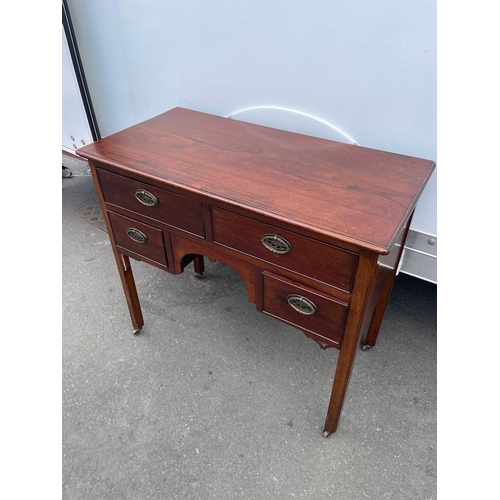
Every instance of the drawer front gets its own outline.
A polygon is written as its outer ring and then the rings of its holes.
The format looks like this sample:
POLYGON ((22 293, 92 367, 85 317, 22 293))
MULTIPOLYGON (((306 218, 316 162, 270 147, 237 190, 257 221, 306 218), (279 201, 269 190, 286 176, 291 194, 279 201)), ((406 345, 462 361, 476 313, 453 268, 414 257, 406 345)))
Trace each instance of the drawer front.
POLYGON ((106 202, 137 213, 166 224, 199 236, 204 237, 204 228, 202 218, 201 203, 156 187, 101 170, 97 169, 99 180, 103 193, 106 202))
POLYGON ((212 216, 214 236, 214 241, 252 256, 348 292, 351 291, 358 258, 357 254, 287 231, 241 216, 232 214, 223 210, 212 208, 212 216))
POLYGON ((320 292, 287 279, 271 273, 263 272, 262 311, 300 329, 313 333, 337 345, 341 344, 348 307, 347 303, 340 301, 320 292))
POLYGON ((116 243, 119 248, 132 253, 139 257, 143 257, 148 260, 160 265, 163 267, 168 267, 163 236, 163 232, 159 229, 112 212, 108 212, 112 228, 116 243))

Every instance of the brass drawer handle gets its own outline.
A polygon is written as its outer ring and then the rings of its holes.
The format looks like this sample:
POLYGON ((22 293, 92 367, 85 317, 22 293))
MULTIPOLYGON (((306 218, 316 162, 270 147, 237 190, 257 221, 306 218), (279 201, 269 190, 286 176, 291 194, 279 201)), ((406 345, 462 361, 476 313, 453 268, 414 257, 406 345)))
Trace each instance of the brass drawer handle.
POLYGON ((146 190, 140 189, 135 192, 135 197, 138 201, 144 205, 149 207, 153 207, 157 205, 158 204, 158 200, 153 194, 146 190))
POLYGON ((291 251, 292 247, 290 243, 284 238, 276 234, 266 234, 262 236, 261 241, 265 248, 266 248, 272 252, 280 255, 285 254, 291 251))
POLYGON ((302 314, 307 315, 313 315, 317 310, 317 306, 310 300, 300 295, 294 294, 290 294, 287 298, 288 304, 296 311, 302 314))
POLYGON ((134 241, 141 244, 145 243, 147 240, 147 236, 141 231, 135 228, 129 228, 127 231, 127 235, 134 241))

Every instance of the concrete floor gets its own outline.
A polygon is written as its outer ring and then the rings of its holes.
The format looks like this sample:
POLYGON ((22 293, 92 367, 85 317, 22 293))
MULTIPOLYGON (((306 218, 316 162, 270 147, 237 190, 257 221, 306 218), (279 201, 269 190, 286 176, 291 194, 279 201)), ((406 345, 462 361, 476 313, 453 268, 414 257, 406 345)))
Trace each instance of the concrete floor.
POLYGON ((435 499, 437 495, 436 422, 436 285, 402 274, 398 275, 376 348, 358 354, 338 431, 327 440, 321 436, 338 354, 335 349, 322 350, 298 330, 259 313, 247 299, 246 286, 235 272, 219 263, 206 262, 205 279, 197 280, 190 265, 182 275, 174 276, 134 260, 133 266, 146 324, 139 336, 132 336, 132 328, 107 234, 75 214, 75 210, 98 199, 87 164, 63 156, 63 164, 70 168, 74 176, 62 180, 63 305, 63 499, 140 499, 208 499, 340 499, 435 499))

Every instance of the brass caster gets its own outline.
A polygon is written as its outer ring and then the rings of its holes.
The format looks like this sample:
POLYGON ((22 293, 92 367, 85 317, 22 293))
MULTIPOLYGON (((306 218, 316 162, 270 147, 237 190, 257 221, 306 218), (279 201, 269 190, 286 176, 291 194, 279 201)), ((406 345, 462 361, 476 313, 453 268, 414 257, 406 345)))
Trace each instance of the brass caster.
POLYGON ((362 343, 361 350, 364 351, 365 351, 372 348, 374 346, 367 345, 369 344, 364 343, 363 345, 362 343))
POLYGON ((136 335, 140 333, 142 329, 143 328, 137 328, 139 329, 134 329, 133 332, 134 335, 136 335))
POLYGON ((324 438, 328 438, 331 434, 331 432, 327 430, 324 430, 323 435, 324 438))

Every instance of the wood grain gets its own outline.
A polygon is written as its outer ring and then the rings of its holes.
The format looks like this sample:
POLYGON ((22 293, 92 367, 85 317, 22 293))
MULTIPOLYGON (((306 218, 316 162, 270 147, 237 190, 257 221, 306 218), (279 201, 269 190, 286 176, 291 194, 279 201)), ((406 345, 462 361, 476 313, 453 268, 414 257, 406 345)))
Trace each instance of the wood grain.
POLYGON ((78 150, 78 154, 89 159, 105 159, 110 165, 125 166, 133 172, 138 170, 147 178, 177 186, 191 193, 205 194, 226 202, 256 210, 264 214, 350 242, 361 243, 380 253, 388 253, 400 229, 401 221, 407 219, 435 166, 433 161, 310 137, 246 123, 181 108, 175 109, 78 150))

